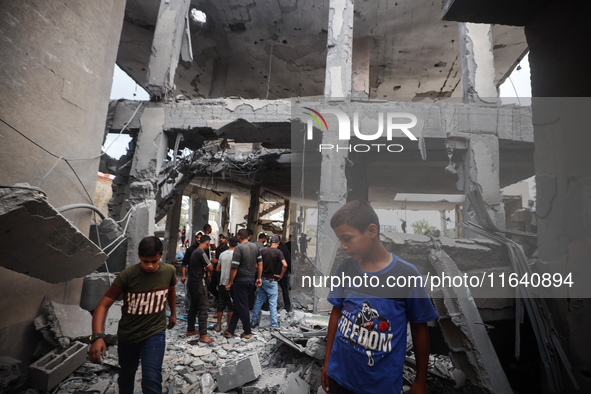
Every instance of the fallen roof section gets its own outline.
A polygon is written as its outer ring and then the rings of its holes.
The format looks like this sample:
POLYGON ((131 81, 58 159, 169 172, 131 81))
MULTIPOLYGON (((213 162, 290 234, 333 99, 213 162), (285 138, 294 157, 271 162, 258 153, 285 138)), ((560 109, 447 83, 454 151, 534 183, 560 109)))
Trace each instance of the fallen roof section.
POLYGON ((103 252, 54 208, 47 200, 42 192, 17 186, 0 189, 0 246, 5 253, 0 265, 11 270, 52 283, 59 283, 82 277, 95 271, 97 267, 105 261, 107 257, 103 252))

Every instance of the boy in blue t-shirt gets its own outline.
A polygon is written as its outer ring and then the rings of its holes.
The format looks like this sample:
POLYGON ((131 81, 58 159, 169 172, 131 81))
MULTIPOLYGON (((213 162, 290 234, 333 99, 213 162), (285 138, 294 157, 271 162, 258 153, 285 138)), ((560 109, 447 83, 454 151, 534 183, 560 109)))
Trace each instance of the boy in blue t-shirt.
POLYGON ((336 212, 331 220, 331 226, 341 243, 341 247, 349 257, 340 264, 334 275, 343 280, 342 286, 331 290, 328 300, 333 306, 329 322, 326 351, 322 373, 322 387, 328 393, 400 393, 402 386, 402 373, 406 354, 407 322, 410 322, 417 367, 417 375, 411 387, 411 394, 427 393, 426 379, 429 353, 429 336, 427 323, 438 317, 424 288, 413 283, 421 275, 415 267, 386 250, 379 238, 379 220, 375 212, 368 202, 356 200, 347 203, 336 212), (402 277, 409 280, 399 280, 395 283, 412 283, 408 286, 394 287, 391 280, 402 277), (352 278, 348 283, 344 278, 352 278))

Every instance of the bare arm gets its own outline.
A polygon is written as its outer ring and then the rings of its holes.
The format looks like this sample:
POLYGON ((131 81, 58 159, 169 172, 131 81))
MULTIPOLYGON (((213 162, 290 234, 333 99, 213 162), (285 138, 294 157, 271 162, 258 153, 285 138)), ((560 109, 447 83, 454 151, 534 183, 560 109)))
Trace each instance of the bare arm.
MULTIPOLYGON (((108 297, 104 296, 99 302, 93 314, 92 323, 92 333, 103 333, 103 327, 108 310, 116 300, 108 297)), ((94 363, 101 364, 102 360, 106 353, 106 345, 103 339, 99 337, 91 346, 89 352, 89 360, 94 363)))
POLYGON ((237 272, 237 268, 231 267, 229 279, 228 283, 225 287, 227 291, 229 291, 234 280, 237 272))
POLYGON ((288 266, 286 260, 282 260, 282 270, 280 275, 275 275, 277 278, 277 280, 281 280, 283 277, 286 271, 288 266))
POLYGON ((176 286, 171 286, 169 287, 168 296, 168 303, 170 310, 170 315, 169 320, 168 329, 172 329, 176 324, 177 320, 176 315, 176 286))
POLYGON ((327 341, 324 362, 322 370, 321 377, 322 386, 326 393, 330 393, 330 383, 329 378, 327 374, 327 370, 335 336, 339 320, 341 316, 342 309, 333 306, 329 320, 328 330, 327 335, 327 341))
POLYGON ((427 394, 427 374, 429 355, 429 349, 430 345, 429 340, 429 335, 427 323, 411 323, 411 332, 415 354, 417 373, 414 381, 412 384, 410 392, 412 394, 427 394))
POLYGON ((187 269, 185 266, 182 266, 182 271, 181 282, 184 283, 185 283, 186 279, 186 275, 187 269))
POLYGON ((262 280, 263 262, 261 261, 257 261, 256 265, 257 271, 257 277, 254 285, 258 287, 262 285, 262 280))

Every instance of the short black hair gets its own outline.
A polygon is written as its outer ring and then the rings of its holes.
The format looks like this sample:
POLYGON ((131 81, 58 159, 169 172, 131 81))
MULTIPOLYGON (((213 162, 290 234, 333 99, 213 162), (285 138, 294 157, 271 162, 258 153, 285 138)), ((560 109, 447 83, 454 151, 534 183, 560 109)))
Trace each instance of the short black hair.
POLYGON ((238 241, 237 237, 233 236, 231 237, 230 237, 228 242, 230 247, 236 247, 238 245, 238 241))
POLYGON ((237 236, 243 238, 243 239, 247 239, 249 235, 248 230, 244 229, 242 229, 238 231, 237 236))
POLYGON ((337 210, 331 219, 330 224, 333 229, 343 224, 346 224, 356 229, 360 232, 364 232, 370 224, 375 224, 378 229, 378 235, 380 226, 378 217, 374 210, 368 202, 363 200, 353 200, 346 203, 344 206, 337 210))
POLYGON ((253 230, 249 229, 245 230, 248 232, 248 236, 250 236, 254 235, 254 234, 253 230))
POLYGON ((267 237, 267 235, 263 232, 262 232, 258 235, 258 239, 266 239, 267 237))
POLYGON ((205 225, 204 223, 203 230, 204 232, 207 231, 208 228, 211 228, 211 225, 207 223, 205 225))
POLYGON ((211 240, 211 237, 207 235, 202 235, 200 240, 199 243, 200 244, 206 243, 207 242, 211 240))
POLYGON ((163 243, 158 237, 154 236, 150 236, 143 238, 140 242, 138 246, 138 252, 140 256, 149 257, 155 256, 163 252, 163 243))

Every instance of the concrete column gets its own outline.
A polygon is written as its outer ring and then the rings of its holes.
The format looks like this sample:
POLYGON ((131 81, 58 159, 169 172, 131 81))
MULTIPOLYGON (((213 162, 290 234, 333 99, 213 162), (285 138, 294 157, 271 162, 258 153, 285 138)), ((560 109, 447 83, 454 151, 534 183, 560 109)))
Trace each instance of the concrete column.
POLYGON ((353 0, 330 0, 329 5, 328 38, 327 36, 327 57, 324 96, 330 100, 337 99, 350 98, 351 94, 351 87, 353 40, 353 36, 354 4, 353 0))
POLYGON ((229 193, 224 193, 224 197, 221 203, 220 209, 221 211, 221 216, 220 231, 223 232, 230 232, 229 226, 229 222, 230 212, 229 214, 230 204, 231 194, 229 193))
POLYGON ((497 104, 498 92, 495 79, 495 74, 492 33, 491 26, 487 24, 458 23, 459 29, 460 52, 462 68, 462 79, 463 97, 465 103, 486 104, 497 104))
POLYGON ((260 227, 256 224, 259 219, 260 201, 259 197, 260 195, 260 184, 256 184, 251 186, 250 193, 250 202, 248 212, 247 223, 246 228, 250 229, 254 232, 253 241, 254 242, 260 227))
POLYGON ((192 224, 192 232, 190 240, 190 243, 193 243, 195 234, 199 231, 203 231, 203 227, 208 221, 209 213, 209 209, 207 199, 202 197, 199 197, 194 200, 192 205, 193 209, 191 218, 192 224))
POLYGON ((370 44, 371 42, 370 37, 360 37, 353 40, 352 76, 352 97, 368 99, 370 95, 370 44))
POLYGON ((159 99, 165 98, 171 93, 174 88, 174 78, 182 47, 183 39, 187 24, 187 17, 190 5, 190 0, 161 0, 157 21, 152 44, 152 51, 149 63, 146 89, 149 93, 151 97, 155 97, 159 99))
POLYGON ((290 200, 286 199, 284 201, 284 219, 283 223, 282 240, 283 243, 287 242, 287 237, 289 229, 290 219, 290 200))
POLYGON ((348 166, 346 169, 348 192, 347 197, 347 201, 356 200, 354 199, 364 200, 368 201, 367 171, 367 166, 365 162, 360 161, 356 161, 353 166, 348 166))
POLYGON ((175 261, 176 251, 176 247, 178 242, 180 221, 182 202, 182 194, 179 194, 176 199, 173 208, 168 212, 166 222, 164 241, 165 249, 163 259, 163 261, 170 263, 175 261))
POLYGON ((142 238, 154 234, 156 206, 155 195, 157 188, 158 173, 162 164, 166 152, 167 140, 166 135, 162 132, 164 121, 164 110, 160 108, 146 108, 140 119, 140 130, 130 173, 130 201, 133 211, 130 216, 126 232, 128 241, 126 267, 137 263, 137 247, 142 238))
MULTIPOLYGON (((500 189, 499 170, 499 154, 498 137, 494 135, 471 135, 468 144, 462 165, 458 169, 459 180, 457 185, 459 190, 466 192, 477 189, 481 191, 484 201, 487 206, 487 210, 491 218, 498 228, 504 229, 505 225, 505 218, 500 189)), ((462 216, 464 221, 470 221, 477 222, 475 215, 467 197, 462 206, 462 216)), ((464 237, 471 237, 465 229, 464 231, 464 237)))
MULTIPOLYGON (((353 36, 354 4, 353 0, 330 0, 327 45, 327 57, 324 96, 327 101, 346 101, 351 99, 352 52, 353 36)), ((330 225, 330 217, 346 202, 347 192, 347 184, 345 170, 348 151, 344 149, 329 155, 322 156, 318 205, 318 211, 317 242, 315 263, 325 275, 329 274, 339 246, 338 241, 330 225)), ((337 133, 322 133, 322 144, 332 144, 336 146, 347 146, 349 141, 339 141, 337 133)), ((314 306, 314 312, 318 311, 318 300, 321 299, 321 310, 329 305, 326 301, 327 291, 318 291, 315 287, 314 306)), ((334 117, 328 117, 329 128, 338 129, 338 125, 334 117)))

